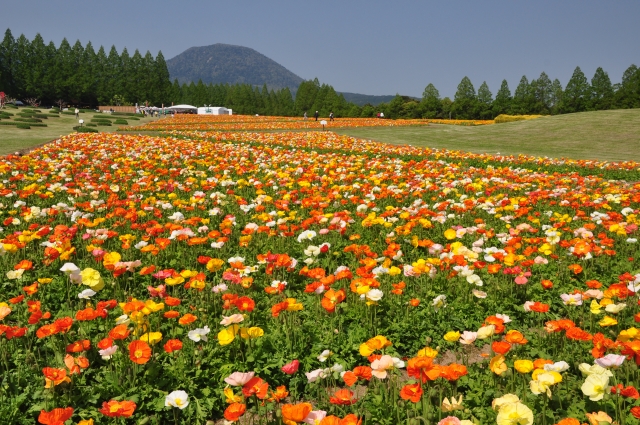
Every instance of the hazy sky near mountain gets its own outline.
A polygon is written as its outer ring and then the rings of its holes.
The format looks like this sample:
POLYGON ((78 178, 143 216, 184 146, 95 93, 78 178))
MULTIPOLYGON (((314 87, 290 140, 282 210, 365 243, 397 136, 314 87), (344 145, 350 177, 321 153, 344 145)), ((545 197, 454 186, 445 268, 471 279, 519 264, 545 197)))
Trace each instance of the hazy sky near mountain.
POLYGON ((590 80, 599 65, 607 71, 613 83, 620 82, 623 71, 633 63, 640 66, 640 0, 554 0, 392 1, 329 0, 321 1, 187 1, 142 0, 78 1, 0 0, 0 31, 10 28, 16 38, 22 33, 31 40, 38 33, 58 45, 65 36, 72 45, 78 38, 84 46, 90 40, 96 49, 102 44, 107 50, 114 44, 119 51, 126 46, 131 55, 136 49, 156 55, 160 49, 168 60, 190 47, 222 43, 251 47, 305 79, 316 78, 340 91, 377 95, 402 94, 420 97, 427 83, 433 83, 443 96, 453 97, 460 80, 467 75, 477 89, 486 80, 494 96, 504 78, 513 93, 522 75, 534 80, 544 70, 551 79, 558 78, 564 87, 578 65, 590 80))

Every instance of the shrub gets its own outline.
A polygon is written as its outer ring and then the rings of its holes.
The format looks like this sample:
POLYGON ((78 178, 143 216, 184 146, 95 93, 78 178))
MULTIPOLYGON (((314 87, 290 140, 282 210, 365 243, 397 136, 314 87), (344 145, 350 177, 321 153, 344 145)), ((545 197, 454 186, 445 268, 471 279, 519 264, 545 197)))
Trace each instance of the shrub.
POLYGON ((33 118, 29 118, 17 117, 19 118, 14 118, 15 121, 26 122, 31 123, 35 123, 42 122, 42 120, 41 119, 33 118))
POLYGON ((128 124, 127 120, 122 119, 118 119, 114 121, 114 124, 128 125, 128 124))
POLYGON ((30 123, 28 124, 32 127, 46 127, 49 125, 42 123, 30 123))
POLYGON ((111 122, 107 122, 104 121, 100 122, 96 122, 95 124, 98 126, 112 126, 112 123, 111 122))
POLYGON ((16 126, 17 128, 22 129, 29 129, 32 127, 28 124, 26 124, 18 123, 16 126))
POLYGON ((89 127, 96 127, 98 126, 94 123, 85 123, 84 126, 89 127))
POLYGON ((14 121, 6 121, 4 122, 0 122, 0 125, 17 125, 20 124, 14 121))
POLYGON ((59 114, 59 111, 57 110, 50 110, 49 113, 52 114, 59 114))
POLYGON ((116 119, 116 118, 111 116, 108 114, 95 114, 91 117, 97 119, 104 119, 108 120, 112 119, 116 119))
POLYGON ((15 114, 8 112, 4 111, 0 111, 0 116, 4 115, 8 116, 12 116, 15 114))
POLYGON ((526 120, 536 119, 544 116, 542 115, 511 115, 501 114, 496 117, 494 121, 496 122, 494 123, 503 123, 519 121, 526 120))
POLYGON ((73 129, 80 133, 98 133, 98 130, 93 128, 82 126, 75 126, 77 127, 73 127, 73 129))

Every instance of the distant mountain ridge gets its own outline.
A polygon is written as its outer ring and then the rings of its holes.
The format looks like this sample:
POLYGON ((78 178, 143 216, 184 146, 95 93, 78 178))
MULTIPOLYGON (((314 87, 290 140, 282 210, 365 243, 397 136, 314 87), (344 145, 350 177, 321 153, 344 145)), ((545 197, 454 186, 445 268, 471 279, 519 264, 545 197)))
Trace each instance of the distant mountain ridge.
MULTIPOLYGON (((271 59, 253 49, 241 46, 218 43, 209 46, 191 47, 178 55, 166 61, 171 80, 177 79, 181 84, 201 81, 206 84, 248 84, 261 87, 266 84, 269 89, 280 89, 288 87, 294 95, 303 79, 271 59)), ((391 95, 379 96, 344 92, 337 92, 344 96, 347 101, 360 106, 370 103, 376 105, 390 101, 395 97, 391 95)))

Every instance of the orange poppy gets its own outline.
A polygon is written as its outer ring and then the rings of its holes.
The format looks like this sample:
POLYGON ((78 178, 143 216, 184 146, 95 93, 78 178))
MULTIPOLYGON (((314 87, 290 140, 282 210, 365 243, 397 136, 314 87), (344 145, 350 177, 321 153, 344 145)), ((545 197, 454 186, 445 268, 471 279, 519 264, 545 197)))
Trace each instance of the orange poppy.
POLYGON ((283 419, 287 425, 298 423, 303 421, 309 414, 313 409, 311 404, 306 402, 294 404, 284 404, 281 409, 283 419))
POLYGON ((362 420, 358 418, 355 414, 349 414, 346 416, 341 420, 340 421, 339 425, 361 425, 362 421, 362 420))
POLYGON ((275 402, 279 403, 282 399, 286 398, 289 394, 289 393, 284 385, 280 386, 278 386, 275 391, 270 391, 269 401, 275 402))
POLYGON ((550 360, 546 359, 536 359, 533 363, 535 369, 544 369, 544 365, 549 364, 553 364, 554 362, 550 360))
POLYGON ((504 322, 504 320, 496 316, 490 316, 485 319, 485 325, 494 325, 495 327, 495 333, 498 334, 503 333, 505 329, 504 322))
POLYGON ((197 321, 197 316, 193 315, 194 314, 187 313, 178 320, 180 321, 178 321, 180 325, 187 325, 193 323, 196 319, 197 321))
POLYGON ((319 425, 340 425, 341 420, 339 417, 332 415, 328 415, 330 416, 325 416, 319 423, 319 425))
POLYGON ((350 405, 355 403, 358 401, 354 397, 354 393, 347 389, 341 389, 337 391, 331 396, 329 400, 331 404, 344 405, 350 405))
POLYGON ((129 357, 134 363, 141 364, 145 364, 150 360, 152 352, 151 347, 146 342, 139 340, 134 340, 128 345, 129 351, 129 357))
POLYGON ((33 266, 33 265, 32 261, 28 260, 21 260, 15 267, 14 265, 14 270, 24 269, 25 270, 30 270, 33 266))
POLYGON ((224 414, 225 419, 231 422, 235 422, 245 413, 246 409, 246 405, 242 403, 232 403, 225 409, 224 414))
POLYGON ((423 393, 422 386, 418 383, 414 384, 408 384, 403 387, 400 392, 400 397, 405 400, 409 400, 414 403, 418 403, 420 400, 423 393))
POLYGON ((241 311, 246 311, 250 312, 254 310, 255 306, 255 303, 251 298, 244 296, 235 300, 234 304, 235 304, 237 308, 241 311))
POLYGON ((77 353, 88 350, 90 348, 91 344, 89 340, 80 340, 82 341, 77 341, 68 345, 65 351, 68 353, 77 353))
POLYGON ((38 423, 45 425, 58 425, 62 424, 71 418, 73 414, 74 410, 71 406, 66 408, 56 408, 48 412, 44 410, 41 411, 38 417, 38 423))
POLYGON ((164 318, 170 319, 174 319, 180 316, 180 312, 173 310, 168 310, 170 311, 166 311, 163 315, 164 318))
POLYGON ((268 389, 268 383, 258 377, 253 377, 243 386, 242 391, 246 398, 252 395, 256 395, 257 398, 262 399, 266 398, 268 389))
POLYGON ((71 382, 69 377, 68 377, 65 369, 60 369, 48 367, 43 368, 43 373, 45 380, 45 388, 50 388, 61 384, 65 382, 71 382))
POLYGON ((109 417, 131 417, 137 407, 135 402, 127 400, 119 401, 115 400, 111 400, 108 402, 103 402, 102 408, 98 410, 101 413, 109 417))
POLYGON ((523 345, 527 343, 528 341, 521 332, 520 332, 516 330, 512 330, 508 331, 505 337, 506 341, 512 344, 518 344, 523 345))
POLYGON ((551 289, 553 286, 553 282, 549 280, 542 280, 541 282, 541 286, 545 289, 551 289))
POLYGON ((22 288, 25 293, 30 296, 38 292, 38 282, 36 282, 28 286, 26 286, 22 288))
POLYGON ((343 374, 342 378, 346 385, 350 387, 357 382, 358 378, 352 371, 348 371, 343 374))
POLYGON ((509 342, 503 341, 494 341, 492 344, 492 350, 497 354, 506 355, 504 354, 508 353, 511 348, 511 344, 509 342))
POLYGON ((574 340, 587 341, 591 340, 592 339, 592 335, 578 327, 574 327, 567 330, 566 333, 567 338, 574 340))
POLYGON ((121 324, 116 326, 110 331, 109 332, 109 337, 114 340, 121 340, 126 339, 129 335, 131 331, 128 329, 126 324, 121 324))
POLYGON ((408 360, 407 369, 409 376, 419 379, 424 383, 428 381, 433 381, 440 377, 442 369, 442 367, 436 364, 433 364, 433 359, 428 357, 417 357, 408 360))
POLYGON ((183 345, 181 341, 177 339, 170 339, 165 343, 164 348, 165 352, 170 353, 174 352, 175 351, 181 350, 183 345))
POLYGON ((167 305, 173 307, 177 306, 181 304, 181 300, 180 299, 169 296, 166 296, 163 301, 167 305))

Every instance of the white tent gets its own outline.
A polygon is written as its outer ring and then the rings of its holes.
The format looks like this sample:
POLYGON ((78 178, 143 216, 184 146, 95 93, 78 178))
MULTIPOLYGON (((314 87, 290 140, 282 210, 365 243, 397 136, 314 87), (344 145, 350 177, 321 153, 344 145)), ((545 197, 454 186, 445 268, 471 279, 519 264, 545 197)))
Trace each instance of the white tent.
POLYGON ((169 111, 184 112, 192 111, 196 112, 198 108, 194 106, 184 104, 182 105, 177 105, 169 107, 165 107, 165 110, 169 111))
POLYGON ((224 107, 210 107, 212 106, 206 107, 199 107, 197 113, 200 115, 232 115, 232 110, 224 107))

